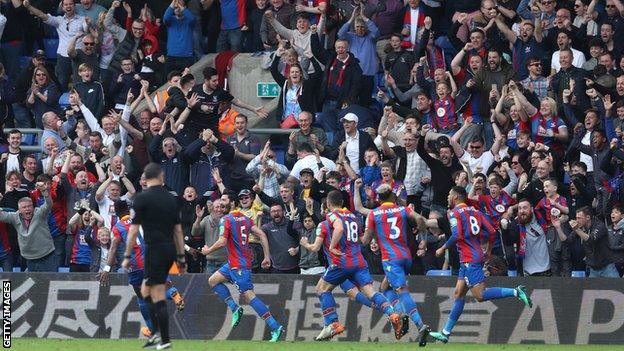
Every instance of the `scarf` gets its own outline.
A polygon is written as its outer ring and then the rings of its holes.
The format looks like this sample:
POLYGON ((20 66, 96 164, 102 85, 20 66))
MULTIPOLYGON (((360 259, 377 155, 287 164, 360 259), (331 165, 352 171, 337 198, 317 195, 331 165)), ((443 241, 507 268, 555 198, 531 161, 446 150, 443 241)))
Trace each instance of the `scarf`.
POLYGON ((441 68, 446 70, 446 66, 444 54, 442 50, 438 46, 433 45, 431 49, 427 49, 426 53, 427 55, 427 59, 429 67, 430 78, 434 80, 434 73, 436 69, 441 68))
MULTIPOLYGON (((337 80, 333 83, 338 87, 342 87, 344 80, 345 72, 347 67, 350 62, 351 58, 349 54, 346 59, 343 63, 343 65, 340 69, 340 71, 338 74, 337 80)), ((328 75, 328 84, 327 82, 328 87, 332 87, 332 82, 333 72, 336 68, 337 65, 340 60, 336 57, 333 61, 331 66, 330 67, 328 75)))
POLYGON ((415 48, 418 46, 418 42, 417 38, 418 28, 424 28, 425 13, 421 5, 416 10, 417 14, 417 18, 412 19, 411 13, 412 9, 407 5, 405 11, 403 22, 403 28, 410 28, 410 35, 404 38, 402 43, 402 47, 407 48, 415 48))

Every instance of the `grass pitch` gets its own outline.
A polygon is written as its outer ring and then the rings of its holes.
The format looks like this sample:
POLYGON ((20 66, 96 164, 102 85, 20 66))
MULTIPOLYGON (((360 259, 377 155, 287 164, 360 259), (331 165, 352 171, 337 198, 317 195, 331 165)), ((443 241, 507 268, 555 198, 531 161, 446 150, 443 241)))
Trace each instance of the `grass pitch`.
MULTIPOLYGON (((303 351, 320 350, 343 351, 388 350, 397 351, 408 350, 413 351, 418 348, 417 344, 411 343, 340 342, 280 342, 275 344, 267 342, 249 341, 210 341, 188 340, 173 340, 173 349, 187 351, 228 351, 239 350, 262 351, 303 351)), ((11 350, 40 351, 65 351, 69 350, 80 351, 111 351, 140 350, 145 340, 131 339, 114 340, 104 339, 48 339, 26 338, 14 338, 12 342, 11 350)), ((580 346, 570 345, 494 345, 450 343, 445 345, 431 343, 421 350, 449 351, 540 351, 545 350, 566 351, 571 350, 575 351, 624 350, 624 345, 584 345, 580 346)))

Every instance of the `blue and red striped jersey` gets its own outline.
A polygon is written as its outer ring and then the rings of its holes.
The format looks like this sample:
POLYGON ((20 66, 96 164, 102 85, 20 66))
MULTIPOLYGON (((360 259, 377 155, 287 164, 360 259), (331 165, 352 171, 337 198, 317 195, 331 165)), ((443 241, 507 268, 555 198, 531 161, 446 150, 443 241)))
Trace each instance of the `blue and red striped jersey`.
POLYGON ((377 240, 382 256, 382 260, 387 261, 399 260, 412 258, 407 241, 408 236, 411 232, 408 223, 408 215, 412 212, 411 208, 396 205, 395 203, 386 202, 370 212, 367 217, 367 228, 374 231, 377 235, 377 240))
POLYGON ((75 264, 84 264, 91 265, 91 247, 88 243, 98 239, 96 238, 98 229, 97 225, 82 227, 76 226, 73 233, 73 239, 70 259, 70 263, 75 264))
POLYGON ((222 25, 221 28, 225 30, 230 30, 239 28, 246 25, 246 0, 220 0, 221 8, 222 25))
POLYGON ((499 196, 496 200, 490 195, 480 195, 478 203, 479 203, 479 209, 488 216, 491 220, 495 228, 499 228, 501 219, 503 214, 507 211, 509 207, 515 204, 515 200, 508 194, 502 189, 499 196))
POLYGON ((359 244, 359 238, 361 234, 361 227, 358 218, 351 212, 343 208, 343 209, 333 211, 327 214, 326 219, 329 225, 329 229, 326 236, 323 236, 324 243, 326 251, 329 255, 331 264, 343 268, 366 268, 367 264, 361 253, 361 248, 359 244), (333 255, 329 250, 330 244, 334 229, 333 224, 336 220, 341 221, 343 226, 343 234, 337 247, 344 255, 339 256, 333 255))
POLYGON ((483 213, 470 206, 464 204, 460 204, 448 212, 448 218, 451 230, 451 236, 446 243, 447 248, 456 243, 461 263, 483 263, 484 259, 484 254, 480 244, 488 240, 491 246, 495 239, 495 230, 491 223, 483 213))
MULTIPOLYGON (((130 266, 130 271, 135 271, 144 269, 143 249, 144 243, 143 237, 141 232, 137 233, 137 238, 131 253, 130 266)), ((128 235, 130 227, 132 223, 129 215, 126 215, 117 222, 113 228, 113 233, 115 237, 119 237, 125 245, 128 245, 127 240, 128 235)))
POLYGON ((238 210, 234 210, 220 219, 219 235, 224 237, 227 241, 226 247, 228 254, 228 262, 231 269, 250 269, 252 261, 251 249, 249 245, 249 241, 251 234, 251 229, 254 225, 253 221, 238 210))
POLYGON ((556 200, 551 200, 544 196, 538 203, 535 208, 534 212, 537 218, 543 222, 541 223, 551 223, 551 210, 555 207, 555 203, 558 203, 560 206, 567 207, 567 202, 565 197, 561 196, 557 196, 556 200))
MULTIPOLYGON (((67 217, 67 205, 65 197, 61 189, 59 189, 60 183, 57 181, 53 181, 50 188, 50 194, 52 201, 52 205, 48 220, 49 229, 52 237, 56 237, 66 233, 68 220, 67 217)), ((45 200, 38 189, 31 191, 30 196, 35 206, 38 207, 42 206, 45 202, 45 200)))

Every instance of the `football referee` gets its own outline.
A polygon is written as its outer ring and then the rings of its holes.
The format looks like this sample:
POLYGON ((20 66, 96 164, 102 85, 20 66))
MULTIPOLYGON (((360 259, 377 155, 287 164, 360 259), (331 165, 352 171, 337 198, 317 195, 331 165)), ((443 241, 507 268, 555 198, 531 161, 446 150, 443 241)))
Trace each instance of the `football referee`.
MULTIPOLYGON (((186 272, 183 237, 176 200, 164 187, 164 174, 160 166, 155 163, 150 163, 145 167, 144 172, 147 188, 135 198, 130 214, 130 218, 132 222, 128 236, 128 243, 137 242, 137 235, 143 235, 145 261, 144 266, 144 278, 141 289, 142 296, 150 303, 150 313, 155 329, 161 334, 156 333, 149 339, 144 347, 151 347, 156 346, 157 350, 167 349, 171 347, 168 326, 168 312, 165 300, 166 282, 169 270, 175 260, 181 274, 186 272), (142 226, 142 234, 139 232, 142 226)), ((122 266, 128 269, 130 262, 132 245, 127 245, 122 266)))

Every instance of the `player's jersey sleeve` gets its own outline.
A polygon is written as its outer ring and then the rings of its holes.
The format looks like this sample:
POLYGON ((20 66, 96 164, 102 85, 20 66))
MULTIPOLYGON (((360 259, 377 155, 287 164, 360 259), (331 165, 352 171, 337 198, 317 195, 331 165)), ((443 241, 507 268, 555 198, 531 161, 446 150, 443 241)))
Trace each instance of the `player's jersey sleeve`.
POLYGON ((481 231, 484 238, 492 244, 493 244, 496 238, 496 230, 488 216, 484 215, 483 213, 479 213, 481 231))
POLYGON ((317 225, 316 232, 316 237, 319 237, 325 240, 326 234, 324 230, 323 229, 325 225, 325 222, 321 222, 321 223, 317 225))
POLYGON ((231 233, 228 223, 230 222, 228 221, 226 221, 226 217, 222 217, 220 220, 219 225, 219 236, 221 236, 227 239, 228 239, 231 233))
POLYGON ((454 211, 452 211, 448 214, 449 226, 451 231, 451 235, 447 241, 446 244, 447 248, 455 244, 461 232, 461 224, 459 220, 457 218, 454 211))
POLYGON ((366 228, 373 230, 375 229, 375 216, 373 211, 370 211, 367 216, 366 221, 366 228))

